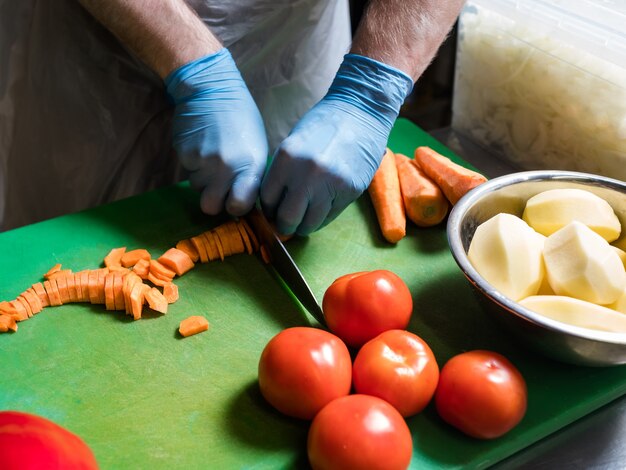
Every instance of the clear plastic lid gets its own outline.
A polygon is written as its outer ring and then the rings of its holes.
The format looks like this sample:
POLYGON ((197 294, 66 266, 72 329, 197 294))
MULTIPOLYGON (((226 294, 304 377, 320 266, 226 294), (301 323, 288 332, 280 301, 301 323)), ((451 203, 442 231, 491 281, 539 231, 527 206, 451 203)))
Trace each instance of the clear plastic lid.
POLYGON ((536 29, 538 33, 548 34, 575 47, 582 49, 599 56, 616 64, 626 67, 626 1, 622 0, 472 0, 469 4, 473 3, 499 13, 518 23, 522 23, 529 28, 536 29))

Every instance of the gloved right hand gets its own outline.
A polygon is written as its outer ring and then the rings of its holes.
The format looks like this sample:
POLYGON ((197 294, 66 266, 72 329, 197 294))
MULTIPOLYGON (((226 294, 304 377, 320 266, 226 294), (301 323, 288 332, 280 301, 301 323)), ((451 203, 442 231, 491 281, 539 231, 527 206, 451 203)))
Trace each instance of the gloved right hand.
POLYGON ((215 215, 224 209, 232 215, 239 216, 249 211, 256 201, 268 154, 268 144, 261 115, 229 51, 225 47, 214 54, 200 58, 173 71, 164 80, 168 95, 176 105, 172 125, 173 145, 184 168, 190 172, 191 187, 201 192, 201 208, 206 214, 215 215))

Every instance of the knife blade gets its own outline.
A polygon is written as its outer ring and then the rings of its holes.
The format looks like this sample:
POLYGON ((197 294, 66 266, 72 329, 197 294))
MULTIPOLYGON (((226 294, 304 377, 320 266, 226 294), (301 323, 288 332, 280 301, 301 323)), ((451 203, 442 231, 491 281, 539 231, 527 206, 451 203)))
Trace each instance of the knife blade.
POLYGON ((259 208, 255 207, 245 217, 246 221, 248 222, 259 239, 260 245, 266 247, 270 259, 270 263, 276 272, 280 277, 296 298, 302 305, 320 324, 325 325, 324 315, 320 305, 301 272, 271 225, 259 208))

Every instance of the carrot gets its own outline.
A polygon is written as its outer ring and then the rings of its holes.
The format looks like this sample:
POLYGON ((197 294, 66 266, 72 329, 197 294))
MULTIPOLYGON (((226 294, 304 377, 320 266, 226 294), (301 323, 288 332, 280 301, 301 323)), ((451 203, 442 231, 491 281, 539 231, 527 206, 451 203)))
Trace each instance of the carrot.
POLYGON ((433 226, 441 222, 447 214, 449 207, 449 203, 439 186, 435 183, 409 158, 402 154, 395 154, 395 159, 403 202, 404 207, 407 218, 417 225, 423 227, 433 226))
POLYGON ((377 217, 384 238, 391 243, 396 243, 406 235, 406 218, 400 189, 400 185, 393 152, 388 148, 372 180, 368 189, 377 217))
POLYGON ((126 247, 122 247, 118 248, 113 248, 104 258, 104 264, 106 267, 117 266, 121 266, 121 261, 122 257, 126 251, 126 247))
POLYGON ((249 255, 253 253, 253 247, 249 236, 244 226, 241 222, 242 221, 238 221, 236 225, 237 229, 239 232, 243 242, 245 246, 246 251, 249 255))
POLYGON ((415 160, 421 168, 442 190, 452 205, 456 204, 460 198, 472 189, 488 180, 481 174, 457 164, 429 147, 421 146, 415 150, 415 160))
POLYGON ((23 303, 19 296, 15 300, 11 301, 17 311, 17 316, 13 317, 18 321, 25 321, 32 316, 32 311, 30 314, 24 301, 23 303))
POLYGON ((42 308, 44 308, 50 305, 49 299, 44 287, 42 283, 40 282, 33 284, 32 287, 39 298, 41 302, 42 306, 42 308))
POLYGON ((209 323, 204 317, 200 316, 190 316, 181 321, 179 327, 179 331, 182 336, 186 337, 200 333, 209 329, 209 323))
POLYGON ((50 276, 57 272, 61 270, 62 266, 62 265, 57 263, 44 274, 43 277, 45 279, 49 279, 50 276))
POLYGON ((58 287, 55 279, 50 279, 43 282, 44 287, 48 296, 50 302, 50 306, 58 306, 62 305, 59 292, 58 291, 58 287))
POLYGON ((253 249, 253 251, 257 251, 259 248, 259 243, 255 233, 253 231, 245 219, 240 219, 239 222, 240 226, 242 226, 248 236, 248 237, 253 249))
POLYGON ((158 262, 175 273, 176 275, 181 276, 190 270, 195 266, 194 263, 187 253, 176 248, 170 248, 162 255, 157 260, 158 262))
POLYGON ((179 294, 177 285, 174 285, 176 284, 170 282, 170 283, 165 284, 163 287, 163 295, 169 304, 176 302, 179 298, 179 294))
POLYGON ((180 241, 176 244, 176 248, 187 253, 194 263, 198 262, 199 254, 192 243, 190 239, 185 239, 180 241))
POLYGON ((202 234, 190 238, 191 242, 199 254, 199 258, 201 263, 205 263, 209 261, 209 260, 203 236, 202 234))
POLYGON ((125 306, 123 292, 123 285, 124 281, 125 273, 117 271, 113 273, 113 293, 115 310, 124 310, 125 306))
POLYGON ((30 308, 32 315, 34 315, 42 311, 43 307, 39 298, 34 292, 31 287, 19 295, 27 302, 27 303, 30 308))
POLYGON ((128 268, 134 266, 139 260, 144 259, 150 261, 151 257, 150 253, 145 249, 135 249, 130 251, 125 252, 121 257, 120 261, 122 266, 128 268))
POLYGON ((56 279, 60 277, 65 277, 71 274, 72 274, 72 270, 68 269, 63 269, 55 272, 47 276, 47 279, 56 279))
POLYGON ((217 244, 214 233, 211 231, 207 231, 202 233, 201 237, 202 236, 206 251, 207 251, 207 256, 209 261, 213 261, 219 258, 219 252, 218 254, 217 244))
POLYGON ((80 281, 82 292, 83 293, 82 300, 84 302, 89 302, 90 300, 89 281, 89 276, 90 272, 89 270, 85 270, 81 272, 80 281))
POLYGON ((143 279, 147 279, 149 271, 150 271, 150 261, 142 259, 141 258, 133 267, 133 272, 143 279))
POLYGON ((136 282, 133 286, 129 294, 131 314, 132 314, 134 320, 137 320, 141 318, 144 300, 146 290, 151 288, 140 282, 136 282))
POLYGON ((114 288, 113 284, 114 280, 114 273, 107 273, 105 276, 104 284, 105 310, 115 310, 115 305, 114 288))
POLYGON ((13 316, 6 314, 0 314, 0 332, 6 332, 10 330, 16 333, 18 328, 15 318, 13 316))
POLYGON ((145 293, 145 299, 151 309, 160 313, 166 314, 168 307, 168 302, 164 295, 157 289, 157 288, 153 287, 148 289, 145 293))

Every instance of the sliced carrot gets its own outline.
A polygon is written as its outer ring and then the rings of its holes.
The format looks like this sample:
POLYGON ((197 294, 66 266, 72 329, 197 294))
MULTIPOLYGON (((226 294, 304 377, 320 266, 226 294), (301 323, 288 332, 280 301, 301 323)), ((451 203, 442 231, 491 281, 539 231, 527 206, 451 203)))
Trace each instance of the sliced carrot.
POLYGON ((269 264, 271 261, 271 257, 267 248, 265 245, 261 245, 259 250, 262 260, 267 264, 269 264))
POLYGON ((114 288, 113 284, 114 280, 114 273, 106 273, 104 280, 104 296, 105 302, 104 302, 106 310, 115 310, 115 305, 114 288))
POLYGON ((113 273, 113 289, 114 303, 115 309, 120 311, 125 309, 125 306, 123 293, 124 273, 117 271, 113 273))
POLYGON ((212 233, 215 244, 219 258, 222 262, 224 260, 225 254, 223 246, 221 241, 219 237, 215 231, 212 232, 212 233))
POLYGON ((239 232, 248 254, 252 254, 253 253, 253 249, 250 238, 244 226, 241 222, 242 221, 237 221, 236 227, 239 232))
POLYGON ((163 286, 163 294, 168 304, 174 303, 179 299, 179 295, 178 286, 175 284, 170 282, 163 286))
POLYGON ((215 234, 210 230, 202 234, 202 235, 207 252, 207 256, 209 259, 209 261, 214 261, 221 256, 217 250, 217 243, 215 240, 215 234))
POLYGON ((39 298, 35 293, 33 289, 30 288, 20 294, 24 298, 29 306, 33 315, 34 315, 42 311, 43 307, 39 298))
POLYGON ((104 265, 107 267, 118 266, 122 266, 121 261, 122 257, 126 251, 126 247, 120 247, 118 248, 113 248, 104 258, 104 265))
POLYGON ((190 316, 181 321, 179 327, 179 331, 182 336, 186 337, 200 333, 209 329, 209 323, 204 317, 200 316, 190 316))
POLYGON ((67 285, 69 297, 69 302, 78 302, 77 290, 76 288, 75 281, 75 277, 73 273, 66 276, 65 275, 65 280, 67 285))
POLYGON ((427 227, 439 224, 444 219, 448 212, 449 206, 449 202, 438 185, 423 172, 419 166, 415 164, 410 158, 402 154, 395 154, 395 158, 398 174, 404 207, 407 218, 417 225, 423 227, 427 227))
POLYGON ((43 281, 44 288, 48 296, 50 302, 50 306, 58 306, 62 305, 56 282, 57 281, 53 279, 43 281))
POLYGON ((456 204, 460 198, 472 189, 481 184, 487 181, 486 177, 479 173, 464 167, 437 152, 429 147, 422 146, 415 149, 415 161, 421 168, 442 190, 452 205, 456 204))
POLYGON ((237 227, 239 225, 234 221, 230 221, 227 225, 230 236, 231 247, 234 254, 238 254, 246 252, 246 248, 241 235, 237 227))
POLYGON ((201 263, 205 263, 209 261, 208 255, 206 249, 203 238, 202 234, 190 238, 192 244, 199 254, 199 258, 201 263))
POLYGON ((50 276, 57 272, 61 270, 62 266, 61 264, 57 263, 44 274, 43 277, 45 279, 49 279, 50 276))
POLYGON ((76 292, 76 298, 77 298, 76 302, 82 302, 83 300, 83 294, 81 280, 81 272, 78 272, 73 274, 74 280, 74 285, 76 292))
POLYGON ((231 246, 230 239, 227 229, 227 224, 222 224, 224 225, 219 226, 214 229, 214 233, 216 234, 217 238, 221 244, 223 252, 223 258, 227 257, 233 254, 231 246))
POLYGON ((155 287, 153 287, 146 291, 145 295, 145 299, 151 309, 160 313, 166 314, 168 307, 168 302, 164 295, 162 294, 160 290, 155 287))
POLYGON ((36 294, 39 298, 41 302, 42 306, 42 308, 44 308, 50 305, 50 302, 48 296, 42 283, 40 282, 39 282, 34 284, 33 283, 32 287, 36 294))
POLYGON ((396 243, 406 235, 406 219, 403 202, 400 190, 400 185, 393 152, 388 148, 369 186, 368 191, 377 216, 380 228, 385 239, 391 243, 396 243))
POLYGON ((65 304, 70 301, 70 293, 67 287, 67 276, 63 275, 57 275, 49 279, 57 281, 57 286, 59 289, 59 294, 61 297, 61 302, 65 304))
POLYGON ((125 277, 123 285, 123 289, 125 308, 125 312, 128 314, 132 314, 130 294, 135 284, 142 283, 142 279, 138 276, 133 273, 125 277))
POLYGON ((90 302, 89 278, 90 274, 90 270, 85 270, 81 272, 80 281, 83 296, 82 297, 82 301, 85 302, 90 302))
POLYGON ((181 276, 190 270, 194 268, 195 265, 193 261, 186 252, 183 251, 176 248, 170 248, 156 260, 162 264, 162 265, 174 272, 176 275, 181 276))
POLYGON ((260 244, 256 235, 250 226, 245 219, 240 219, 239 221, 240 223, 244 228, 249 238, 254 252, 258 251, 259 250, 260 244))
POLYGON ((176 248, 187 253, 195 264, 199 259, 199 254, 192 242, 188 238, 180 241, 176 244, 176 248))
POLYGON ((150 273, 152 273, 158 277, 165 280, 171 280, 175 277, 176 273, 172 270, 168 268, 158 261, 154 259, 150 261, 150 273))
POLYGON ((9 301, 0 301, 0 314, 13 315, 17 313, 14 306, 13 307, 9 301))
POLYGON ((108 274, 108 268, 104 268, 96 269, 98 273, 97 290, 97 304, 105 304, 105 296, 104 287, 106 275, 108 274))
POLYGON ((18 321, 23 321, 33 316, 33 314, 26 300, 20 295, 14 300, 16 307, 18 311, 19 317, 15 319, 18 321))
POLYGON ((6 332, 10 330, 16 332, 18 328, 15 318, 13 316, 6 314, 0 314, 0 332, 6 332))
POLYGON ((89 270, 88 281, 89 299, 90 303, 95 304, 98 302, 98 270, 89 270))
POLYGON ((72 274, 72 270, 68 269, 64 269, 55 272, 48 276, 47 279, 56 279, 60 277, 66 277, 71 274, 72 274))
POLYGON ((146 289, 148 290, 151 288, 140 282, 136 282, 133 286, 131 290, 129 295, 131 307, 131 312, 134 320, 137 320, 141 318, 144 300, 146 289))
POLYGON ((148 260, 140 260, 134 265, 133 270, 133 272, 143 279, 147 279, 148 274, 150 269, 150 261, 148 260))
POLYGON ((143 259, 149 261, 151 257, 150 253, 145 249, 133 249, 135 250, 126 251, 121 257, 120 261, 122 266, 128 268, 134 266, 139 260, 143 259))

